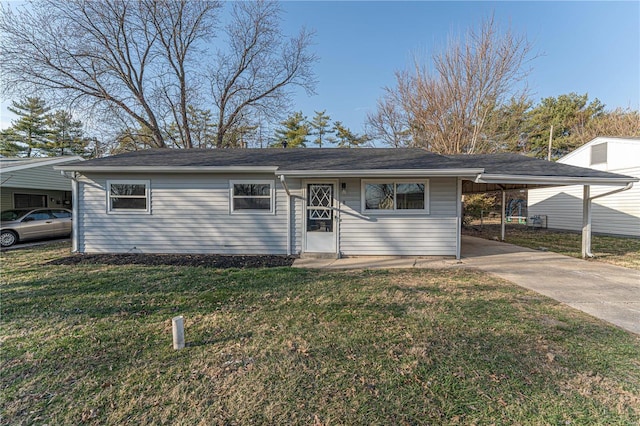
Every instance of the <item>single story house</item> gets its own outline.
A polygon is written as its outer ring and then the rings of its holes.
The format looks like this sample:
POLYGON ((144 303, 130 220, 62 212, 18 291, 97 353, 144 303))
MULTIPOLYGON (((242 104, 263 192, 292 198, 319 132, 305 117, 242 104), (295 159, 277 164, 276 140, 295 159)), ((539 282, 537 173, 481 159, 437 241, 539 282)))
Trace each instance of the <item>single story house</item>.
MULTIPOLYGON (((558 163, 590 168, 594 170, 605 171, 640 178, 640 138, 622 138, 598 137, 563 157, 559 159, 558 163)), ((593 198, 611 189, 601 186, 593 186, 590 191, 593 199, 592 226, 593 232, 605 234, 640 237, 640 184, 628 189, 605 197, 593 198)), ((568 230, 580 230, 582 225, 582 209, 583 187, 576 185, 530 190, 528 194, 529 215, 545 215, 548 228, 568 230)))
POLYGON ((0 211, 17 208, 34 208, 38 207, 65 208, 71 208, 72 204, 71 195, 71 182, 52 166, 82 161, 80 156, 66 156, 64 157, 28 158, 0 157, 0 211))
POLYGON ((74 218, 73 250, 85 253, 133 253, 295 254, 337 257, 363 255, 460 256, 461 198, 463 193, 525 188, 573 183, 623 186, 638 179, 596 170, 553 163, 513 154, 456 156, 442 156, 419 149, 398 149, 392 148, 350 149, 326 148, 322 149, 275 149, 145 150, 81 162, 55 166, 73 180, 74 218))

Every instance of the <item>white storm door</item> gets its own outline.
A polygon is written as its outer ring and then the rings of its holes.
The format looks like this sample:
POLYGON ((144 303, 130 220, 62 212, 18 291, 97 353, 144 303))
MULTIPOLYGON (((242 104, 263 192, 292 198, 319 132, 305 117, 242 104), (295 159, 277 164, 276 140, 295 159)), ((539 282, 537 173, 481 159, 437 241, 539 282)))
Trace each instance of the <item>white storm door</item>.
POLYGON ((334 204, 334 191, 335 185, 332 183, 308 183, 307 188, 306 225, 305 252, 320 253, 336 253, 336 230, 334 204))

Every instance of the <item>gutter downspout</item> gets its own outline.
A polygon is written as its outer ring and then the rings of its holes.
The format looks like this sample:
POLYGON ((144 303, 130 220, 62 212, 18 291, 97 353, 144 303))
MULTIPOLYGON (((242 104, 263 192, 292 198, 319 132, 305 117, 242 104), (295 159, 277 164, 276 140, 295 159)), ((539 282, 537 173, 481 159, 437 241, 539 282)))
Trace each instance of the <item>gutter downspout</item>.
POLYGON ((631 189, 633 186, 633 182, 629 182, 625 187, 610 191, 605 193, 590 197, 590 185, 584 185, 583 190, 583 216, 582 239, 582 258, 593 258, 594 256, 591 251, 592 229, 592 200, 602 197, 625 191, 631 189))
POLYGON ((78 209, 79 203, 78 199, 79 185, 77 178, 78 174, 77 172, 71 172, 69 176, 66 171, 61 171, 62 176, 72 180, 72 214, 72 253, 78 253, 78 235, 79 230, 78 213, 78 209))
POLYGON ((292 251, 291 246, 291 202, 292 196, 291 198, 291 193, 286 182, 284 175, 280 175, 280 181, 287 194, 287 255, 290 256, 292 251))

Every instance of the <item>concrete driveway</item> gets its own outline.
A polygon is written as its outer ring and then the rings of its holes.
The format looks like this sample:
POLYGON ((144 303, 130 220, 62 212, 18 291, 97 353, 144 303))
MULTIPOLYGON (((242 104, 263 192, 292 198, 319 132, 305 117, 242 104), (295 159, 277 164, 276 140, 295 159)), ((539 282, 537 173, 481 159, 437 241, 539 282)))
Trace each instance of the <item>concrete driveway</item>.
POLYGON ((593 261, 586 261, 550 252, 537 251, 509 244, 466 236, 462 236, 462 260, 465 265, 477 268, 554 299, 632 332, 640 334, 640 271, 615 266, 593 261))
POLYGON ((451 258, 392 257, 388 256, 370 257, 351 257, 339 259, 297 259, 293 267, 332 269, 380 269, 403 268, 451 268, 470 267, 482 270, 549 297, 634 333, 640 334, 640 271, 610 265, 600 262, 582 260, 550 252, 539 251, 504 243, 467 236, 462 236, 461 262, 451 258))

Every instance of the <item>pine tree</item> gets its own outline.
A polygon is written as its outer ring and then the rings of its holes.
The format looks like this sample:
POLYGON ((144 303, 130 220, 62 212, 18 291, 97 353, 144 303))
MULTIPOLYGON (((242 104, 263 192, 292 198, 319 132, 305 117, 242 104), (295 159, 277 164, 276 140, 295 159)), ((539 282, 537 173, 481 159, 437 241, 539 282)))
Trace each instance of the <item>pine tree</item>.
POLYGON ((336 135, 337 144, 339 148, 349 148, 358 147, 365 144, 371 140, 367 135, 359 135, 353 132, 342 124, 340 121, 335 121, 333 129, 335 131, 336 135))
POLYGON ((306 147, 307 137, 310 131, 309 125, 301 112, 296 112, 280 124, 284 127, 275 130, 275 141, 269 146, 274 147, 282 147, 293 148, 306 147))
POLYGON ((6 146, 19 146, 20 148, 18 155, 29 157, 41 153, 41 150, 45 148, 48 133, 47 126, 47 115, 50 109, 46 105, 45 101, 37 97, 28 97, 19 102, 12 101, 12 106, 6 108, 19 118, 12 121, 12 126, 3 135, 3 139, 7 138, 3 145, 6 146))
POLYGON ((330 142, 332 139, 325 139, 325 135, 329 135, 333 133, 333 130, 329 127, 330 117, 326 114, 326 110, 321 111, 314 111, 315 115, 312 120, 309 124, 311 128, 311 134, 318 136, 314 139, 313 143, 317 144, 319 148, 322 148, 323 143, 330 142))
POLYGON ((68 112, 62 110, 58 110, 48 116, 47 123, 49 131, 46 144, 42 149, 50 156, 61 156, 69 154, 78 155, 84 155, 89 141, 84 135, 83 126, 82 122, 78 120, 73 120, 73 116, 68 112))
POLYGON ((13 157, 17 156, 21 151, 21 146, 14 142, 17 137, 11 128, 1 131, 0 134, 0 155, 8 157, 13 157))

